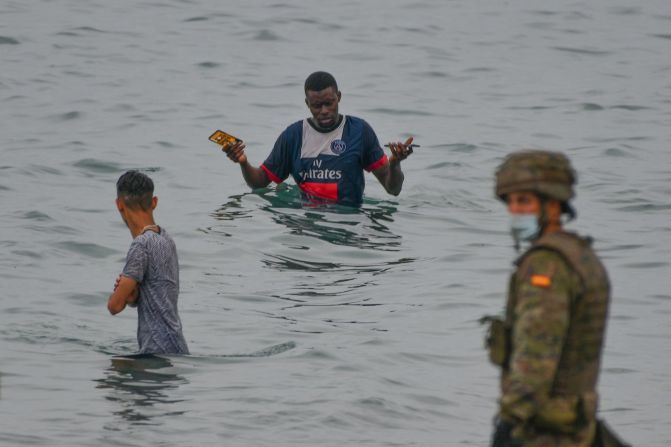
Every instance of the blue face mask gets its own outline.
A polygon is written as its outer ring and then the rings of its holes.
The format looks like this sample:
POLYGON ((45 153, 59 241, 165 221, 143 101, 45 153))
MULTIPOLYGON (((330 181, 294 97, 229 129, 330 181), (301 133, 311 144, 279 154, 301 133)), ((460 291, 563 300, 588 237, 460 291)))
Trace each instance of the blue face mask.
POLYGON ((536 239, 540 233, 540 229, 538 221, 538 217, 534 214, 512 214, 510 226, 512 236, 515 242, 516 249, 519 249, 521 242, 527 242, 536 239))

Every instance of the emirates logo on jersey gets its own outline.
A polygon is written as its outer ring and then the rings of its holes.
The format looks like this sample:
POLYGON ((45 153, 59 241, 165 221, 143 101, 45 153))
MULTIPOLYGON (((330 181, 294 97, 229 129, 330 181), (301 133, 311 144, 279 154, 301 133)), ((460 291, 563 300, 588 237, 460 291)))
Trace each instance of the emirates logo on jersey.
POLYGON ((339 155, 346 151, 346 144, 344 140, 338 139, 333 141, 332 141, 330 146, 331 150, 334 154, 339 155))

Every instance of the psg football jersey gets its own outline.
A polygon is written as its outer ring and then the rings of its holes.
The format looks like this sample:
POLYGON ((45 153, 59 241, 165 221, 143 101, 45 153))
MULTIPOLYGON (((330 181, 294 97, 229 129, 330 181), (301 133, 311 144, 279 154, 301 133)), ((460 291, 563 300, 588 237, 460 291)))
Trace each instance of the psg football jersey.
POLYGON ((291 175, 304 194, 309 197, 349 205, 361 205, 365 183, 363 171, 372 171, 387 163, 387 159, 372 128, 362 119, 345 115, 337 128, 327 132, 317 131, 306 118, 289 126, 278 138, 270 154, 261 167, 273 182, 280 183, 291 175))

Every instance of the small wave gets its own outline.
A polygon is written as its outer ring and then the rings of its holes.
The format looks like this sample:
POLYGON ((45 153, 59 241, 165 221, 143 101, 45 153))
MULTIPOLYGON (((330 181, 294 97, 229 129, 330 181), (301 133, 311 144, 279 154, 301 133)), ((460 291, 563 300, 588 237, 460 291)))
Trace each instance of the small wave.
POLYGON ((609 148, 604 151, 604 155, 612 157, 629 157, 632 155, 627 152, 621 149, 617 148, 609 148))
POLYGON ((488 73, 495 72, 498 70, 494 67, 472 67, 465 70, 464 71, 464 72, 469 73, 488 73))
POLYGON ((439 147, 445 147, 449 150, 454 152, 467 153, 471 153, 477 150, 477 146, 472 144, 464 143, 455 143, 451 144, 442 145, 439 147))
POLYGON ((429 170, 448 168, 458 168, 462 167, 462 164, 457 162, 441 162, 439 163, 427 166, 426 169, 429 170))
POLYGON ((652 108, 651 107, 634 105, 616 105, 609 108, 614 109, 621 109, 631 111, 647 110, 651 110, 652 108))
POLYGON ((221 64, 216 62, 207 61, 196 64, 198 67, 211 69, 212 68, 216 68, 220 66, 221 66, 221 64))
POLYGON ((99 160, 97 159, 86 158, 78 161, 72 165, 75 167, 83 169, 87 171, 99 173, 116 173, 121 171, 122 167, 118 163, 99 160))
POLYGON ((75 30, 80 31, 96 33, 105 33, 105 31, 93 27, 87 26, 81 26, 83 27, 78 27, 74 28, 75 30))
POLYGON ((70 226, 60 225, 52 225, 54 224, 45 225, 27 224, 26 227, 28 229, 39 232, 47 232, 52 234, 75 235, 80 234, 80 231, 70 226))
POLYGON ((164 148, 176 148, 177 146, 173 143, 165 141, 156 141, 156 144, 164 148))
POLYGON ((13 38, 4 36, 0 36, 0 45, 18 45, 19 43, 19 41, 13 38))
POLYGON ((28 257, 34 259, 41 259, 44 257, 42 253, 38 253, 33 251, 27 250, 15 250, 10 253, 15 254, 13 255, 28 257))
POLYGON ((300 260, 286 256, 266 254, 267 258, 260 260, 267 266, 275 268, 279 270, 299 270, 313 272, 321 272, 337 270, 343 267, 341 264, 335 263, 300 260))
POLYGON ((552 109, 555 107, 547 106, 510 106, 512 107, 507 107, 507 109, 512 110, 530 110, 534 111, 541 110, 547 110, 552 109))
POLYGON ((655 37, 665 39, 671 39, 671 34, 653 34, 652 37, 655 37))
POLYGON ((585 139, 590 142, 601 143, 614 143, 619 142, 619 143, 627 141, 634 142, 650 141, 652 138, 648 136, 632 136, 630 137, 590 137, 585 139))
POLYGON ((604 110, 604 107, 598 104, 594 103, 582 103, 581 106, 582 110, 589 111, 599 111, 604 110))
POLYGON ((24 445, 48 445, 53 443, 53 437, 51 436, 46 437, 35 435, 29 435, 17 433, 11 433, 8 427, 5 433, 0 434, 0 443, 5 445, 19 446, 24 445), (8 444, 4 444, 5 442, 8 444))
POLYGON ((636 250, 644 247, 644 245, 640 244, 624 244, 620 245, 616 245, 614 246, 601 248, 599 251, 602 252, 618 251, 625 250, 636 250))
MULTIPOLYGON (((267 347, 251 353, 233 354, 207 355, 203 355, 171 356, 171 358, 182 358, 186 360, 194 360, 209 363, 220 361, 228 361, 236 359, 257 358, 275 356, 296 348, 296 343, 292 341, 288 341, 267 347)), ((150 354, 133 354, 135 355, 122 356, 128 358, 146 358, 157 357, 150 354)))
POLYGON ((665 211, 671 209, 671 205, 667 204, 661 205, 663 204, 657 204, 647 203, 645 204, 626 206, 618 208, 619 211, 631 212, 654 211, 665 211))
POLYGON ((39 211, 30 211, 25 213, 22 217, 22 218, 31 220, 35 220, 43 222, 46 221, 50 221, 53 219, 48 215, 39 211))
POLYGON ((14 101, 18 100, 22 100, 27 99, 27 96, 23 95, 11 95, 1 100, 4 102, 14 101))
POLYGON ((81 305, 85 307, 102 307, 107 300, 109 293, 101 293, 97 295, 80 293, 74 293, 66 295, 66 298, 81 305))
POLYGON ((253 357, 266 357, 274 355, 277 355, 295 348, 296 347, 296 343, 292 341, 287 342, 271 346, 260 350, 248 355, 248 356, 253 357))
POLYGON ((638 263, 634 263, 624 264, 623 266, 627 268, 640 269, 653 269, 657 268, 666 267, 670 264, 666 262, 640 262, 638 263))
POLYGON ((418 74, 423 77, 436 78, 447 78, 451 77, 447 72, 441 71, 425 71, 427 72, 422 72, 418 74))
POLYGON ((424 116, 434 116, 434 114, 432 113, 418 110, 402 109, 380 108, 368 109, 367 112, 374 113, 393 115, 403 115, 424 116))
POLYGON ((54 116, 54 119, 60 121, 69 121, 77 119, 81 117, 83 113, 76 111, 70 111, 72 112, 68 112, 54 116))
POLYGON ((81 34, 79 34, 71 31, 63 31, 55 33, 56 36, 76 37, 77 37, 81 34))
POLYGON ((94 243, 87 243, 72 241, 66 241, 53 244, 58 247, 76 253, 90 257, 97 258, 105 258, 119 253, 117 251, 94 243))
POLYGON ((551 47, 554 49, 560 51, 573 53, 587 55, 595 56, 599 56, 610 55, 611 53, 610 51, 600 50, 595 50, 582 48, 566 47, 551 47))
MULTIPOLYGON (((236 196, 231 196, 229 202, 225 203, 218 209, 210 214, 210 216, 217 220, 226 221, 253 217, 253 209, 243 209, 242 204, 242 199, 244 195, 238 195, 236 196)), ((207 232, 215 230, 210 227, 207 232)))
POLYGON ((528 13, 532 15, 545 16, 556 16, 560 14, 560 13, 556 11, 544 10, 529 10, 528 13))
POLYGON ((28 170, 23 171, 28 175, 35 176, 40 173, 45 174, 60 176, 64 175, 62 171, 58 169, 54 168, 50 166, 38 165, 31 165, 28 170))
POLYGON ((625 368, 618 368, 612 367, 614 368, 606 368, 605 367, 604 372, 612 374, 626 374, 633 373, 637 372, 637 370, 625 368))
POLYGON ((279 41, 283 40, 283 39, 274 33, 268 30, 262 30, 256 34, 253 38, 253 40, 262 41, 279 41))
POLYGON ((142 168, 137 168, 139 171, 144 172, 152 173, 153 172, 158 172, 162 169, 159 167, 140 167, 142 168))
POLYGON ((611 10, 613 14, 618 15, 628 16, 635 15, 640 15, 641 13, 641 8, 637 7, 632 7, 627 6, 623 7, 616 7, 611 10))

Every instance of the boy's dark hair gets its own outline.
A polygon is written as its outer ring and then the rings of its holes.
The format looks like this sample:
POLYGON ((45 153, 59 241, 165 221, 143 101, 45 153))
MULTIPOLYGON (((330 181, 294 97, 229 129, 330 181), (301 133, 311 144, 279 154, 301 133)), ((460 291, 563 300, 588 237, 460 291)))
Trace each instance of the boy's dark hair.
POLYGON ((305 82, 304 88, 306 95, 308 91, 321 91, 329 87, 334 87, 335 90, 338 91, 338 87, 335 78, 329 73, 322 71, 317 71, 308 76, 305 82))
POLYGON ((117 197, 123 200, 124 204, 131 208, 140 208, 144 210, 151 209, 154 187, 153 181, 146 175, 136 170, 130 170, 119 177, 116 185, 117 189, 117 197))

